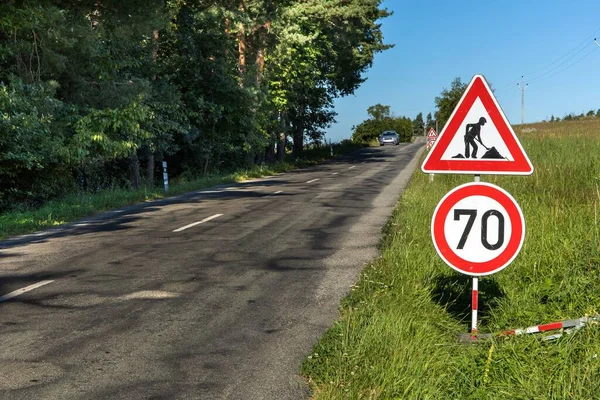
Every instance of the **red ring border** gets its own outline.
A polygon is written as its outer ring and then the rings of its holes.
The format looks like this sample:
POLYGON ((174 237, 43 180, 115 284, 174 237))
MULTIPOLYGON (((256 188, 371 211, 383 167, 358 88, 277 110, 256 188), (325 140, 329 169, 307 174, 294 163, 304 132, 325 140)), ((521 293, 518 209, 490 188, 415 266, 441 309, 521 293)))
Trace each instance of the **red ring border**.
POLYGON ((515 199, 507 192, 498 186, 487 183, 472 182, 457 187, 450 191, 438 204, 434 212, 431 225, 432 238, 437 251, 444 262, 457 271, 472 276, 480 276, 489 275, 498 272, 510 264, 518 254, 523 244, 525 233, 525 222, 523 214, 515 199), (502 253, 493 259, 485 262, 474 262, 468 261, 457 255, 448 244, 444 232, 445 221, 452 207, 465 198, 479 195, 489 197, 499 202, 506 210, 510 219, 512 228, 512 234, 508 244, 502 253))

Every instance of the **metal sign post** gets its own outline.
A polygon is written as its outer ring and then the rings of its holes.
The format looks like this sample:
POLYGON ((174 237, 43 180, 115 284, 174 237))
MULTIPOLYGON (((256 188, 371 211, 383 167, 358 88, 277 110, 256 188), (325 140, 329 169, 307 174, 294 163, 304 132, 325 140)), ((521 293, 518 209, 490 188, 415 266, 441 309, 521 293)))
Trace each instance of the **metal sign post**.
MULTIPOLYGON (((474 276, 472 279, 472 308, 471 331, 471 338, 476 340, 477 330, 478 304, 478 277, 474 276)), ((474 182, 480 182, 480 175, 474 175, 474 182)))
POLYGON ((440 202, 435 209, 431 226, 433 242, 437 252, 445 263, 458 272, 472 276, 472 325, 471 334, 474 338, 477 333, 478 296, 478 277, 489 275, 501 271, 513 261, 521 250, 525 235, 525 222, 521 209, 513 197, 506 191, 492 184, 479 182, 479 176, 475 175, 475 182, 462 185, 450 191, 440 202))
MULTIPOLYGON (((429 131, 427 134, 427 139, 426 150, 430 150, 433 146, 438 136, 436 130, 432 128, 431 127, 429 131)), ((432 182, 434 181, 434 174, 430 172, 429 177, 429 181, 432 182)), ((437 126, 437 121, 436 124, 437 126)))
POLYGON ((475 75, 469 84, 439 136, 431 140, 431 147, 421 167, 423 173, 474 174, 474 182, 458 186, 445 195, 435 209, 432 220, 431 229, 434 246, 443 261, 458 272, 472 276, 472 318, 471 337, 475 338, 477 334, 478 296, 478 277, 497 273, 511 263, 520 251, 525 237, 525 223, 522 211, 513 197, 499 186, 480 182, 480 174, 511 175, 532 175, 533 166, 485 79, 482 75, 475 75))

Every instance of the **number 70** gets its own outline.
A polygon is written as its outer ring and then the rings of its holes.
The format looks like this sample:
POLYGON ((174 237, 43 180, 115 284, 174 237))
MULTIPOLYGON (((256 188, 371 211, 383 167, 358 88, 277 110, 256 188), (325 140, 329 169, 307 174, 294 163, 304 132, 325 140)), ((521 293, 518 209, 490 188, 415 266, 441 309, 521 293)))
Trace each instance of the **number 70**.
MULTIPOLYGON (((483 214, 481 220, 481 242, 484 247, 489 250, 497 250, 504 244, 504 235, 505 223, 503 214, 496 210, 489 210, 483 214), (498 238, 496 243, 490 244, 488 240, 488 219, 493 216, 498 219, 498 238)), ((468 216, 469 218, 459 242, 457 249, 463 249, 473 226, 477 215, 477 210, 471 209, 454 209, 454 220, 459 221, 462 216, 468 216)))

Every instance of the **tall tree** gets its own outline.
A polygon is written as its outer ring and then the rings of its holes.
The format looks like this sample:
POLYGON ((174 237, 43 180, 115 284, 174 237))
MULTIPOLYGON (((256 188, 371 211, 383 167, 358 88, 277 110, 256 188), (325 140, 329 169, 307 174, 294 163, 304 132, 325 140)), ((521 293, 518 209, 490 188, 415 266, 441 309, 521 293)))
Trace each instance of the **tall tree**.
POLYGON ((391 117, 391 107, 386 105, 376 104, 377 105, 370 106, 367 110, 368 115, 373 119, 377 121, 380 121, 391 117))
POLYGON ((283 159, 290 137, 295 155, 300 157, 305 141, 321 141, 325 128, 334 121, 333 99, 353 93, 362 82, 375 54, 391 47, 383 43, 380 20, 388 15, 380 0, 130 0, 125 2, 118 0, 6 0, 0 3, 0 76, 5 109, 25 113, 22 127, 15 115, 3 121, 0 155, 1 181, 14 183, 8 203, 33 198, 40 199, 54 197, 67 188, 92 189, 117 185, 137 187, 144 181, 152 187, 155 159, 169 159, 172 172, 191 176, 212 171, 236 168, 268 160, 283 159), (16 138, 7 133, 18 126, 22 135, 16 138), (26 137, 30 146, 19 144, 26 137))
POLYGON ((444 88, 439 96, 435 98, 436 109, 435 117, 441 126, 444 126, 461 98, 468 85, 462 82, 460 78, 458 77, 453 80, 449 89, 444 88))
POLYGON ((428 129, 434 126, 434 121, 431 113, 428 113, 426 117, 426 120, 425 127, 428 129))
POLYGON ((392 115, 390 106, 378 104, 369 107, 367 111, 369 118, 357 126, 353 127, 353 131, 352 140, 358 143, 369 144, 376 140, 381 133, 389 130, 398 133, 401 141, 410 141, 413 134, 413 124, 410 118, 404 117, 396 117, 392 115))
POLYGON ((378 20, 389 15, 386 9, 380 9, 381 0, 337 0, 326 4, 318 0, 294 1, 285 11, 274 28, 278 42, 273 59, 276 64, 271 83, 276 104, 285 104, 285 112, 293 134, 294 152, 297 156, 302 152, 305 131, 312 129, 309 125, 312 120, 327 124, 333 121, 333 114, 325 110, 331 108, 334 97, 351 94, 364 80, 363 74, 372 64, 374 55, 391 47, 383 43, 383 37, 378 20), (319 119, 310 118, 318 108, 324 111, 319 119))
POLYGON ((415 118, 412 123, 413 125, 413 135, 416 136, 422 136, 424 133, 424 125, 425 123, 423 119, 423 114, 419 113, 415 118))

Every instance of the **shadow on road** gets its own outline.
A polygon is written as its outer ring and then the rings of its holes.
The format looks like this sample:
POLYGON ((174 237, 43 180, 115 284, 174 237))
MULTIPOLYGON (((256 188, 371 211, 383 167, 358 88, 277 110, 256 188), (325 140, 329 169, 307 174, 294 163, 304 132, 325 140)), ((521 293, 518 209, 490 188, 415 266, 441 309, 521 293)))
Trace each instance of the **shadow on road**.
MULTIPOLYGON (((0 250, 18 247, 30 244, 47 242, 49 239, 83 235, 94 233, 123 231, 131 228, 130 224, 149 217, 140 214, 146 214, 158 211, 166 206, 178 204, 198 204, 204 201, 218 199, 225 202, 242 198, 265 198, 273 195, 267 191, 261 190, 251 190, 255 187, 266 187, 304 185, 305 181, 298 181, 294 180, 299 174, 331 171, 331 164, 351 165, 363 162, 368 163, 374 163, 387 162, 393 159, 401 160, 402 156, 396 151, 407 145, 401 145, 391 149, 381 148, 365 148, 344 156, 329 160, 314 166, 299 169, 285 173, 287 179, 277 176, 256 181, 250 181, 218 186, 188 193, 169 198, 134 205, 103 213, 34 234, 21 236, 11 239, 0 241, 0 250), (218 190, 218 193, 208 193, 212 190, 218 190)), ((384 178, 375 176, 366 184, 370 187, 363 186, 359 193, 346 192, 344 197, 350 201, 357 200, 367 192, 375 192, 384 178)), ((283 193, 277 197, 287 196, 289 194, 283 193)), ((0 252, 0 257, 9 256, 0 252)))
MULTIPOLYGON (((4 295, 15 290, 46 280, 54 280, 75 274, 79 274, 85 270, 79 269, 59 273, 55 272, 49 272, 18 275, 19 274, 4 275, 0 275, 0 295, 4 295)), ((17 297, 11 301, 19 301, 19 297, 17 297)), ((4 255, 0 255, 1 258, 4 255)))

